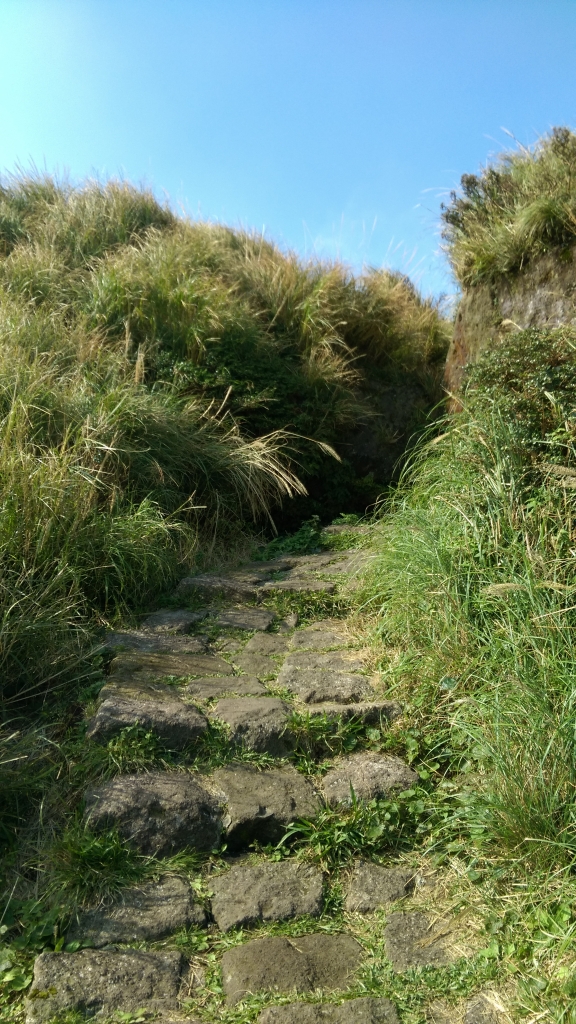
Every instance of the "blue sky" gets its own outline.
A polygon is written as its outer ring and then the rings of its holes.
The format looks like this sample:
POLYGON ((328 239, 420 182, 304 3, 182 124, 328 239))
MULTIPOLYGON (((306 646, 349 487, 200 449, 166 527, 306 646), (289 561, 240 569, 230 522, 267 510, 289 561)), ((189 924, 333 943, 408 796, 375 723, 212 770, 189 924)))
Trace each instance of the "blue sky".
POLYGON ((452 292, 455 288, 439 245, 439 204, 461 178, 511 142, 503 127, 525 145, 556 124, 576 125, 576 0, 0 0, 0 168, 35 165, 73 177, 121 175, 147 184, 187 213, 260 230, 299 253, 343 258, 359 269, 363 263, 393 266, 411 274, 426 292, 452 292))

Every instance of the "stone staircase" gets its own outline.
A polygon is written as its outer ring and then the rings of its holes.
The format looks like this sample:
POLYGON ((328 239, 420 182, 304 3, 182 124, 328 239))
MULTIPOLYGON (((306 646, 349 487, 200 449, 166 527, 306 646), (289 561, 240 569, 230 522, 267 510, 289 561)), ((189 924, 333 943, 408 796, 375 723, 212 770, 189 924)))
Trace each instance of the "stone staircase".
MULTIPOLYGON (((365 751, 334 759, 324 776, 306 777, 287 761, 295 742, 290 725, 293 710, 381 726, 401 714, 398 704, 382 697, 378 678, 368 673, 366 653, 351 643, 342 620, 321 620, 299 629, 294 614, 278 622, 272 609, 261 605, 272 593, 330 594, 354 578, 368 557, 361 549, 251 563, 228 575, 204 574, 181 581, 176 594, 217 602, 198 611, 161 609, 144 620, 139 629, 110 633, 105 643, 115 653, 97 710, 87 725, 87 742, 104 744, 134 723, 154 732, 169 750, 192 750, 215 721, 225 727, 233 745, 280 761, 267 767, 236 761, 208 773, 180 770, 121 775, 85 793, 85 820, 94 832, 112 828, 143 854, 164 858, 188 849, 208 854, 225 847, 228 870, 209 877, 210 900, 199 900, 186 878, 173 873, 124 891, 114 904, 79 911, 66 940, 82 944, 78 951, 39 955, 27 1004, 27 1024, 43 1024, 59 1013, 76 1010, 94 1017, 145 1009, 167 1023, 190 1018, 195 994, 202 993, 203 977, 177 950, 132 947, 167 939, 182 928, 204 928, 214 932, 322 914, 323 876, 320 868, 294 858, 276 861, 246 853, 251 844, 277 842, 294 819, 311 819, 325 806, 347 806, 352 796, 369 801, 408 788, 418 776, 399 758, 365 751), (215 641, 195 633, 209 622, 215 641)), ((250 994, 268 993, 268 1004, 257 1017, 259 1024, 376 1024, 398 1024, 397 1010, 388 998, 348 998, 338 1003, 327 993, 346 993, 362 966, 364 950, 353 934, 312 931, 295 939, 283 934, 249 938, 223 953, 221 963, 223 994, 230 1007, 250 994), (277 994, 292 995, 290 1004, 274 1005, 277 994), (315 993, 315 1003, 297 1000, 304 993, 315 993)), ((384 931, 386 953, 395 970, 448 964, 452 957, 443 926, 420 912, 389 912, 384 931)), ((345 911, 363 915, 409 898, 416 882, 411 871, 358 860, 347 881, 345 911)))

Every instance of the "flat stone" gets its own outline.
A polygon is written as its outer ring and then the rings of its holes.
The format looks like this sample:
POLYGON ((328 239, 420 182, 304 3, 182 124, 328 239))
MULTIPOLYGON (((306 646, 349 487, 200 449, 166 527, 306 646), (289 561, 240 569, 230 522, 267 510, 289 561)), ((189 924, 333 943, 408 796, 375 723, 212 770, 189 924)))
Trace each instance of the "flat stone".
POLYGON ((269 1007, 262 1011, 258 1018, 258 1024, 399 1024, 399 1018, 394 1004, 386 998, 363 997, 349 1000, 339 1005, 327 1003, 297 1003, 269 1007))
POLYGON ((218 640, 215 647, 220 653, 237 654, 243 649, 243 642, 235 639, 218 640))
POLYGON ((295 651, 288 654, 282 667, 282 673, 292 676, 299 671, 310 671, 352 673, 361 673, 364 668, 364 659, 359 652, 343 650, 330 652, 308 651, 295 651))
POLYGON ((274 619, 274 614, 266 609, 247 607, 241 608, 232 608, 226 609, 219 614, 216 621, 218 626, 229 628, 234 628, 244 630, 250 630, 265 631, 270 626, 274 619))
POLYGON ((362 675, 315 670, 290 669, 283 666, 277 678, 277 684, 289 690, 300 698, 304 703, 311 704, 328 702, 341 704, 352 703, 358 703, 370 698, 374 693, 373 689, 368 678, 362 675))
POLYGON ((308 705, 307 712, 310 716, 316 716, 325 715, 328 720, 335 720, 340 719, 344 722, 356 719, 366 725, 380 725, 383 721, 390 722, 401 716, 402 710, 400 703, 390 701, 380 702, 363 702, 347 704, 328 702, 308 705))
POLYGON ((219 720, 228 726, 232 742, 246 749, 269 754, 275 757, 285 757, 292 745, 290 735, 285 733, 290 710, 287 705, 279 699, 270 697, 251 698, 247 697, 221 699, 211 713, 211 717, 219 720))
POLYGON ((453 960, 446 947, 447 923, 442 921, 432 921, 425 913, 415 912, 410 914, 394 913, 389 915, 384 931, 386 955, 397 971, 404 971, 412 967, 429 966, 445 966, 453 960))
POLYGON ((183 694, 193 699, 204 701, 220 699, 225 695, 254 696, 265 695, 266 690, 262 683, 254 676, 242 676, 211 677, 192 680, 182 690, 183 694))
POLYGON ((244 654, 276 655, 283 654, 286 650, 288 645, 287 640, 278 634, 260 633, 253 636, 243 648, 244 654))
POLYGON ((210 614, 210 609, 204 609, 200 611, 192 611, 185 609, 161 609, 143 618, 142 627, 146 629, 161 633, 185 634, 189 632, 192 626, 205 619, 210 614))
POLYGON ((353 871, 348 883, 345 901, 345 909, 350 912, 366 913, 374 910, 379 907, 386 906, 408 895, 414 887, 414 871, 398 867, 389 868, 370 862, 360 860, 355 863, 353 871))
POLYGON ((329 770, 323 779, 323 787, 327 801, 331 804, 346 804, 351 802, 351 788, 358 799, 367 800, 386 798, 391 792, 410 788, 418 779, 417 775, 401 758, 365 751, 350 755, 338 761, 333 769, 329 770))
POLYGON ((192 890, 187 880, 178 876, 166 875, 157 881, 124 890, 119 898, 111 905, 80 912, 68 931, 67 942, 80 941, 83 945, 99 947, 115 943, 127 943, 146 941, 154 941, 185 927, 202 926, 206 923, 206 911, 194 900, 192 890))
POLYGON ((240 600, 249 598, 253 599, 258 598, 261 589, 262 579, 260 575, 248 572, 235 574, 225 575, 200 574, 196 576, 182 579, 175 590, 175 596, 180 597, 192 593, 202 594, 209 598, 220 595, 236 600, 240 600))
POLYGON ((95 831, 116 828, 121 836, 144 853, 162 857, 172 854, 186 847, 207 852, 218 846, 222 825, 221 806, 218 798, 200 778, 184 772, 159 772, 147 774, 119 776, 101 786, 88 789, 85 798, 85 821, 95 831))
POLYGON ((293 650, 301 650, 322 651, 332 648, 345 647, 349 641, 338 629, 338 624, 331 620, 316 622, 294 633, 291 639, 290 645, 293 650))
POLYGON ((136 677, 141 680, 149 681, 167 676, 183 677, 188 676, 229 675, 233 674, 233 668, 221 658, 208 654, 186 654, 178 655, 154 653, 150 654, 124 653, 114 658, 111 665, 110 679, 132 679, 136 677))
POLYGON ((107 681, 101 689, 98 695, 99 699, 103 701, 111 697, 119 697, 141 701, 149 700, 158 702, 162 701, 173 702, 179 700, 181 691, 180 687, 174 684, 170 684, 148 680, 135 675, 126 677, 119 676, 108 677, 107 681))
POLYGON ((278 862, 261 861, 255 864, 237 864, 225 873, 209 880, 209 884, 214 894, 211 901, 212 913, 219 928, 223 931, 261 921, 285 920, 303 915, 317 916, 322 908, 322 872, 316 867, 291 860, 278 862))
POLYGON ((274 661, 264 655, 252 653, 243 653, 233 657, 233 663, 236 668, 243 672, 261 679, 265 679, 271 676, 276 676, 278 672, 278 667, 274 661))
POLYGON ((189 654, 206 652, 206 638, 194 636, 174 635, 145 630, 132 630, 130 631, 114 631, 107 634, 104 641, 104 648, 111 650, 123 650, 147 653, 189 654))
POLYGON ((318 592, 329 594, 333 594, 336 588, 334 583, 315 579, 309 579, 298 576, 298 577, 275 581, 266 582, 262 588, 263 593, 278 591, 295 593, 318 592))
POLYGON ((248 994, 269 991, 283 993, 344 989, 360 965, 363 947, 351 936, 346 934, 310 934, 293 938, 282 936, 270 936, 253 940, 224 952, 222 960, 223 987, 228 1004, 234 1004, 248 994))
POLYGON ((105 743, 128 726, 138 724, 144 729, 153 731, 165 745, 174 750, 182 749, 197 741, 208 726, 207 720, 201 713, 178 700, 140 700, 119 695, 107 697, 98 709, 96 713, 88 722, 86 737, 100 743, 105 743))
POLYGON ((286 634, 290 632, 297 626, 298 622, 298 614, 295 612, 288 614, 285 618, 280 621, 278 628, 280 633, 286 634))
POLYGON ((225 796, 227 806, 224 820, 229 850, 234 850, 246 847, 255 840, 264 843, 276 841, 280 838, 285 827, 296 819, 314 817, 320 808, 320 802, 310 781, 290 766, 261 771, 250 765, 224 767, 218 770, 211 777, 212 781, 225 796))
POLYGON ((110 1015, 117 1011, 128 1013, 144 1008, 150 1011, 161 1012, 177 1009, 184 970, 184 960, 179 952, 151 952, 130 949, 119 951, 85 950, 74 953, 42 953, 35 961, 33 982, 26 1001, 26 1024, 45 1022, 65 1011, 76 1010, 89 1017, 110 1015))

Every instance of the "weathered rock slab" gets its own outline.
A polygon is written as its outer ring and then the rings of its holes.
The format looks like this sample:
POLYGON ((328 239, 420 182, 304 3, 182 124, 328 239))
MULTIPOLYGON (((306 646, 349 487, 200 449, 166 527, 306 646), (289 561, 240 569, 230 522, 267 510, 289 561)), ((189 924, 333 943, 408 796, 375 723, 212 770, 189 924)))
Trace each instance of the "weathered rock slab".
POLYGON ((247 846, 256 839, 263 843, 275 841, 281 837, 284 827, 299 817, 314 817, 320 808, 320 802, 310 781, 291 767, 259 771, 250 765, 218 769, 211 777, 212 782, 224 794, 226 801, 225 825, 228 846, 232 851, 247 846))
POLYGON ((300 993, 321 989, 328 990, 345 989, 360 964, 363 949, 352 936, 345 934, 310 934, 294 938, 275 936, 256 939, 226 951, 222 959, 223 986, 228 1004, 234 1004, 248 994, 264 991, 274 991, 280 993, 300 993))
POLYGON ((388 916, 384 932, 386 954, 396 970, 402 972, 412 967, 429 966, 445 966, 453 960, 447 948, 446 938, 449 931, 446 921, 432 921, 425 913, 415 912, 410 914, 394 913, 388 916))
POLYGON ((228 608, 219 613, 217 620, 217 625, 226 628, 234 628, 244 630, 248 630, 265 631, 270 626, 274 619, 274 614, 266 609, 250 607, 243 607, 241 608, 228 608))
POLYGON ((343 650, 337 651, 310 651, 298 650, 290 653, 284 661, 283 670, 287 673, 293 673, 304 670, 308 672, 313 671, 326 672, 351 673, 362 672, 364 665, 364 660, 360 652, 343 650))
POLYGON ((67 942, 81 941, 83 945, 99 947, 115 943, 129 943, 143 941, 154 941, 185 927, 205 925, 206 915, 204 909, 194 901, 192 889, 186 880, 178 876, 167 875, 154 882, 125 890, 113 904, 81 912, 68 931, 67 942))
POLYGON ((191 681, 182 690, 183 694, 191 699, 195 699, 199 701, 206 701, 220 699, 225 695, 254 696, 265 695, 266 689, 255 676, 236 676, 199 678, 191 681))
POLYGON ((263 593, 277 591, 295 593, 300 593, 315 592, 329 594, 333 594, 336 588, 334 583, 300 576, 296 576, 283 580, 266 582, 262 588, 263 593))
POLYGON ((249 675, 254 676, 262 680, 278 674, 278 667, 272 659, 264 655, 253 653, 243 653, 233 656, 233 662, 235 667, 239 670, 249 675))
POLYGON ((168 856, 187 846, 202 851, 210 851, 218 845, 222 828, 220 800, 199 778, 186 773, 158 772, 148 774, 119 776, 104 785, 88 790, 85 799, 87 824, 95 831, 116 828, 121 836, 146 854, 168 856))
POLYGON ((283 654, 287 649, 288 643, 286 638, 277 634, 269 633, 260 633, 253 636, 246 644, 243 649, 244 654, 277 655, 283 654))
POLYGON ((307 704, 322 704, 326 702, 343 704, 364 702, 375 694, 368 678, 362 675, 316 670, 293 669, 282 666, 277 679, 277 684, 289 690, 307 704))
POLYGON ((233 668, 221 658, 208 654, 186 654, 176 655, 168 653, 123 653, 112 659, 110 679, 115 681, 121 679, 128 680, 151 681, 167 676, 183 677, 188 676, 229 675, 233 674, 233 668))
POLYGON ((87 738, 100 743, 105 743, 128 726, 138 724, 144 729, 154 731, 166 746, 174 750, 182 749, 198 740, 208 726, 206 718, 196 710, 188 706, 179 700, 142 700, 119 695, 107 697, 89 721, 86 733, 87 738))
POLYGON ((390 904, 408 895, 414 884, 414 872, 409 869, 395 867, 389 868, 370 862, 360 860, 355 863, 353 871, 348 882, 345 903, 345 909, 350 912, 366 913, 390 904))
POLYGON ((206 649, 206 640, 202 637, 197 637, 182 635, 173 635, 166 633, 144 630, 132 630, 128 631, 112 631, 107 633, 104 642, 104 647, 110 650, 124 650, 144 653, 185 654, 203 653, 206 649))
POLYGON ((205 609, 198 611, 192 611, 185 609, 161 609, 145 617, 141 624, 144 629, 160 633, 177 634, 187 634, 192 626, 203 620, 208 616, 210 609, 205 609))
POLYGON ((418 776, 407 764, 397 757, 365 751, 350 755, 342 759, 324 776, 323 786, 326 799, 330 804, 351 803, 351 788, 357 798, 363 800, 386 798, 391 792, 407 789, 417 781, 418 776))
POLYGON ((348 640, 343 634, 342 627, 333 620, 326 620, 316 622, 294 633, 291 639, 290 645, 293 650, 325 651, 331 648, 346 647, 348 640))
POLYGON ((27 1024, 46 1022, 58 1014, 70 1010, 80 1011, 88 1016, 108 1016, 116 1011, 133 1012, 142 1008, 157 1012, 177 1010, 184 967, 183 957, 178 952, 148 952, 140 950, 107 951, 83 950, 75 953, 43 953, 37 957, 34 968, 34 979, 26 1002, 27 1024))
POLYGON ((248 572, 225 576, 202 574, 182 579, 175 590, 175 596, 180 597, 193 593, 204 595, 209 599, 216 596, 221 595, 228 597, 234 600, 257 599, 262 585, 261 576, 248 572))
POLYGON ((258 1018, 258 1024, 399 1024, 399 1018, 394 1004, 386 998, 377 998, 363 997, 346 1001, 339 1005, 324 1003, 297 1003, 269 1007, 262 1011, 258 1018))
POLYGON ((303 915, 317 916, 320 912, 322 904, 322 872, 316 867, 292 860, 280 862, 262 861, 258 863, 234 865, 229 871, 210 880, 210 886, 214 894, 211 902, 212 912, 218 926, 223 931, 261 921, 283 920, 303 915))
POLYGON ((393 721, 401 715, 402 709, 399 703, 391 701, 380 701, 378 702, 363 702, 348 704, 343 704, 331 702, 325 702, 318 704, 309 704, 306 712, 312 716, 325 716, 329 720, 340 719, 345 722, 356 719, 366 725, 379 725, 384 722, 393 721))
POLYGON ((286 730, 290 710, 286 704, 277 698, 265 697, 255 698, 241 697, 220 700, 211 713, 211 717, 219 720, 229 727, 231 741, 247 749, 277 757, 284 757, 292 745, 290 736, 286 730))

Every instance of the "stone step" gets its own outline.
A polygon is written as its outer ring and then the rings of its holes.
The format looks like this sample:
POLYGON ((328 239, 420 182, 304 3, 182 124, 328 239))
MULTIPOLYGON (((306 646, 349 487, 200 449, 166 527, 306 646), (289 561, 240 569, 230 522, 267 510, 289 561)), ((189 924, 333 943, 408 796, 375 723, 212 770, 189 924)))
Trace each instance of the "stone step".
POLYGON ((242 863, 234 865, 227 872, 207 880, 212 893, 211 906, 213 916, 218 926, 222 931, 254 924, 261 921, 283 920, 305 915, 318 916, 322 908, 322 873, 319 868, 292 860, 273 862, 263 860, 257 863, 242 863))
POLYGON ((262 680, 273 678, 277 676, 279 669, 277 664, 269 657, 265 655, 251 652, 247 653, 243 652, 232 656, 232 663, 235 669, 262 680))
POLYGON ((274 592, 285 592, 297 594, 302 593, 324 593, 328 595, 334 594, 336 587, 334 583, 320 580, 303 576, 295 576, 286 579, 266 582, 260 590, 263 595, 274 592))
POLYGON ((33 981, 26 1002, 26 1024, 42 1024, 67 1011, 78 1011, 89 1017, 96 1015, 109 1016, 117 1012, 132 1013, 144 1007, 150 1012, 165 1013, 178 1009, 181 993, 188 995, 187 968, 184 958, 177 951, 149 952, 141 950, 129 949, 120 951, 84 950, 74 953, 43 953, 35 960, 33 981))
POLYGON ((68 929, 67 942, 79 941, 84 945, 96 948, 116 943, 130 944, 134 942, 155 941, 173 933, 181 928, 200 927, 206 923, 206 914, 203 908, 195 899, 189 882, 184 878, 173 875, 167 875, 154 882, 144 883, 137 887, 125 889, 112 905, 81 911, 68 929))
POLYGON ((243 654, 256 654, 269 656, 272 655, 283 655, 287 650, 289 641, 287 637, 282 635, 265 633, 256 634, 243 646, 243 654))
POLYGON ((268 697, 223 698, 210 712, 210 717, 224 723, 228 728, 231 742, 249 750, 281 758, 286 757, 293 745, 292 737, 287 731, 287 723, 292 709, 278 698, 268 697))
POLYGON ((416 912, 412 913, 393 913, 388 915, 384 932, 386 954, 396 971, 403 972, 414 967, 445 966, 457 960, 457 955, 451 947, 452 924, 445 920, 433 919, 425 913, 416 912))
POLYGON ((368 678, 364 675, 324 670, 295 670, 281 668, 277 678, 277 685, 290 691, 302 701, 307 704, 322 704, 326 703, 347 704, 352 703, 356 704, 368 701, 374 696, 374 690, 368 678))
POLYGON ((316 622, 295 632, 292 636, 289 646, 294 650, 323 651, 330 649, 346 647, 349 641, 342 631, 342 624, 334 620, 325 620, 316 622))
POLYGON ((169 749, 181 750, 197 741, 208 727, 208 721, 200 712, 175 698, 158 700, 137 698, 119 694, 107 696, 87 725, 86 737, 104 745, 124 728, 137 724, 147 730, 152 730, 169 749))
POLYGON ((131 651, 145 653, 170 654, 174 655, 204 653, 206 649, 206 639, 202 637, 179 635, 150 631, 142 630, 113 631, 106 634, 103 645, 105 649, 112 651, 131 651))
POLYGON ((383 721, 392 722, 402 714, 402 708, 399 703, 392 701, 379 701, 374 702, 363 702, 346 704, 330 702, 325 702, 317 704, 307 704, 306 713, 312 717, 324 716, 330 721, 340 720, 346 723, 355 718, 364 725, 380 725, 383 721))
POLYGON ((228 662, 212 654, 199 654, 141 653, 127 653, 118 654, 111 662, 110 681, 125 680, 133 680, 152 681, 167 676, 185 677, 187 676, 232 675, 234 670, 228 662))
POLYGON ((188 634, 193 626, 204 620, 211 612, 210 607, 195 611, 191 611, 187 609, 160 609, 145 617, 141 624, 141 629, 161 634, 188 634))
POLYGON ((323 789, 327 802, 334 805, 351 803, 353 791, 357 799, 367 801, 386 798, 395 792, 408 789, 418 781, 418 776, 407 764, 398 757, 367 751, 363 751, 335 760, 334 765, 323 778, 323 789))
POLYGON ((322 804, 311 782, 289 765, 261 771, 249 765, 232 765, 215 771, 211 776, 185 772, 157 772, 133 775, 121 775, 103 785, 90 788, 85 795, 85 821, 95 832, 115 828, 123 838, 144 853, 161 857, 170 855, 187 847, 206 852, 216 849, 224 839, 230 850, 244 849, 256 839, 261 843, 274 842, 281 838, 285 827, 296 819, 314 817, 322 804))
POLYGON ((216 620, 217 625, 223 628, 232 628, 244 630, 250 630, 263 631, 267 630, 274 620, 274 613, 262 608, 246 607, 228 608, 219 613, 216 620))
POLYGON ((271 936, 255 939, 226 951, 222 959, 223 986, 227 1003, 233 1005, 249 994, 271 991, 283 994, 312 992, 318 989, 329 991, 345 989, 360 966, 363 951, 361 946, 352 936, 345 933, 335 934, 318 933, 305 935, 294 938, 283 936, 271 936))
POLYGON ((210 701, 220 699, 226 696, 232 696, 236 695, 245 697, 256 696, 264 696, 267 692, 265 686, 254 676, 242 675, 240 676, 227 676, 223 677, 215 676, 195 679, 185 685, 182 689, 182 694, 193 700, 202 701, 210 701))
POLYGON ((345 908, 348 912, 367 913, 388 905, 407 896, 413 891, 415 882, 415 872, 410 869, 398 867, 387 867, 371 862, 359 860, 354 865, 346 885, 345 908))
POLYGON ((268 1007, 262 1011, 257 1019, 258 1024, 400 1024, 395 1005, 387 998, 362 997, 348 1000, 339 1005, 327 1003, 296 1003, 268 1007))

